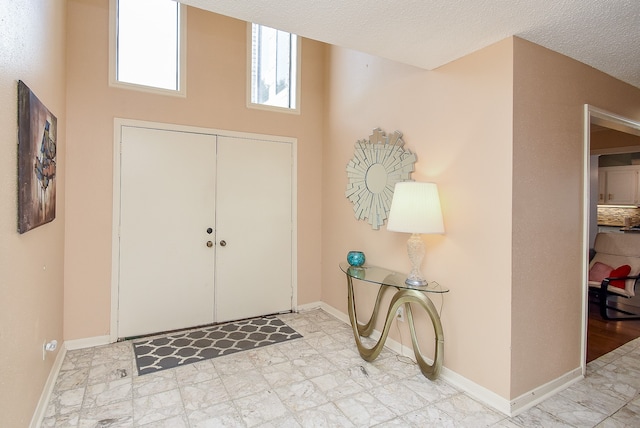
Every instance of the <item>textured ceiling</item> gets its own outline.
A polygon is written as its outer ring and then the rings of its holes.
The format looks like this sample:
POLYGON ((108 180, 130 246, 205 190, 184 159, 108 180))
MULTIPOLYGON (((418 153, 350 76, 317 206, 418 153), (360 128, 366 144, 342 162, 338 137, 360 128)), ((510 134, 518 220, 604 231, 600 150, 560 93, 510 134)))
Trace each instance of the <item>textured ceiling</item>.
POLYGON ((182 3, 236 18, 269 26, 327 43, 361 51, 427 69, 433 69, 513 35, 520 37, 580 61, 634 86, 640 88, 640 0, 372 0, 184 0, 180 0, 182 3))

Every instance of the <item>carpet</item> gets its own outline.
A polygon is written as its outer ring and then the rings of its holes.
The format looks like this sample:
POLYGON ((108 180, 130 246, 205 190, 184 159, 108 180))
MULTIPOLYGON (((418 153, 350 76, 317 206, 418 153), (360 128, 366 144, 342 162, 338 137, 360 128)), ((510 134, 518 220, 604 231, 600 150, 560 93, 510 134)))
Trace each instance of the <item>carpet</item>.
POLYGON ((169 334, 165 336, 134 341, 133 345, 138 372, 141 375, 176 367, 242 351, 253 349, 302 337, 299 333, 274 316, 263 317, 204 327, 192 330, 169 334))

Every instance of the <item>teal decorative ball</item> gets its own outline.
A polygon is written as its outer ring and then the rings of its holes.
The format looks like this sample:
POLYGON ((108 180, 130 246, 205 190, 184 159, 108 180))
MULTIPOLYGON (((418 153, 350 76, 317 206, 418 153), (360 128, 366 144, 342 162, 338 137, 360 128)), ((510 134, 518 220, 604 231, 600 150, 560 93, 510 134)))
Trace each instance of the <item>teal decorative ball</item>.
POLYGON ((365 262, 365 256, 363 252, 359 251, 349 251, 349 252, 347 256, 347 260, 350 265, 356 267, 362 266, 365 262))

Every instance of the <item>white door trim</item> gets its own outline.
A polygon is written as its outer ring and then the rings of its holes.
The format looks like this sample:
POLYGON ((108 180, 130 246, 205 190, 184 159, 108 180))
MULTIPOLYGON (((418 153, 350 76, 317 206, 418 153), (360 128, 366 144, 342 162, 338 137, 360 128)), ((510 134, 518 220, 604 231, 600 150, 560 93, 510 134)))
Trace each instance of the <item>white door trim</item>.
POLYGON ((113 158, 113 188, 112 211, 112 244, 111 296, 110 337, 111 342, 117 341, 118 324, 119 278, 119 233, 120 223, 121 155, 120 150, 121 132, 122 126, 127 126, 183 132, 198 133, 210 135, 233 137, 290 143, 292 147, 292 193, 291 197, 292 203, 292 265, 291 277, 292 289, 292 310, 297 311, 297 139, 292 137, 277 136, 216 129, 136 120, 119 118, 114 118, 113 158))

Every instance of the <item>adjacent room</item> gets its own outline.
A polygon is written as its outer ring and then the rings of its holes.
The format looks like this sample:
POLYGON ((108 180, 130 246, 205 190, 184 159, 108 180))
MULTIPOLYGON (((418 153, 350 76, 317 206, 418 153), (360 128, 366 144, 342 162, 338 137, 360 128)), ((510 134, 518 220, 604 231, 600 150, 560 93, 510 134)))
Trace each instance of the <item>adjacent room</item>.
MULTIPOLYGON (((591 175, 589 240, 590 244, 590 271, 589 280, 598 280, 591 275, 591 269, 597 270, 600 257, 596 257, 595 240, 613 236, 617 246, 626 238, 619 235, 634 235, 638 233, 640 222, 638 203, 638 155, 637 148, 640 144, 640 138, 634 128, 593 117, 590 126, 590 151, 591 175), (616 235, 598 235, 611 233, 616 235)), ((640 335, 640 301, 635 292, 635 284, 629 284, 628 290, 624 288, 624 281, 618 283, 604 299, 600 299, 600 284, 596 281, 590 283, 589 319, 587 326, 587 362, 592 361, 616 349, 640 335)), ((614 262, 615 256, 609 261, 614 262)))
POLYGON ((0 12, 0 82, 1 104, 0 305, 0 425, 5 426, 511 426, 628 426, 640 417, 639 321, 603 320, 593 293, 608 291, 606 304, 628 309, 637 305, 635 270, 625 273, 626 295, 609 283, 614 265, 594 285, 589 282, 597 233, 638 237, 640 125, 640 5, 631 2, 545 1, 533 6, 492 1, 472 5, 435 2, 279 1, 255 3, 224 0, 18 0, 5 3, 0 12), (431 201, 423 215, 419 213, 407 185, 431 201), (630 192, 624 200, 606 184, 630 192), (628 170, 623 186, 615 172, 628 170))

